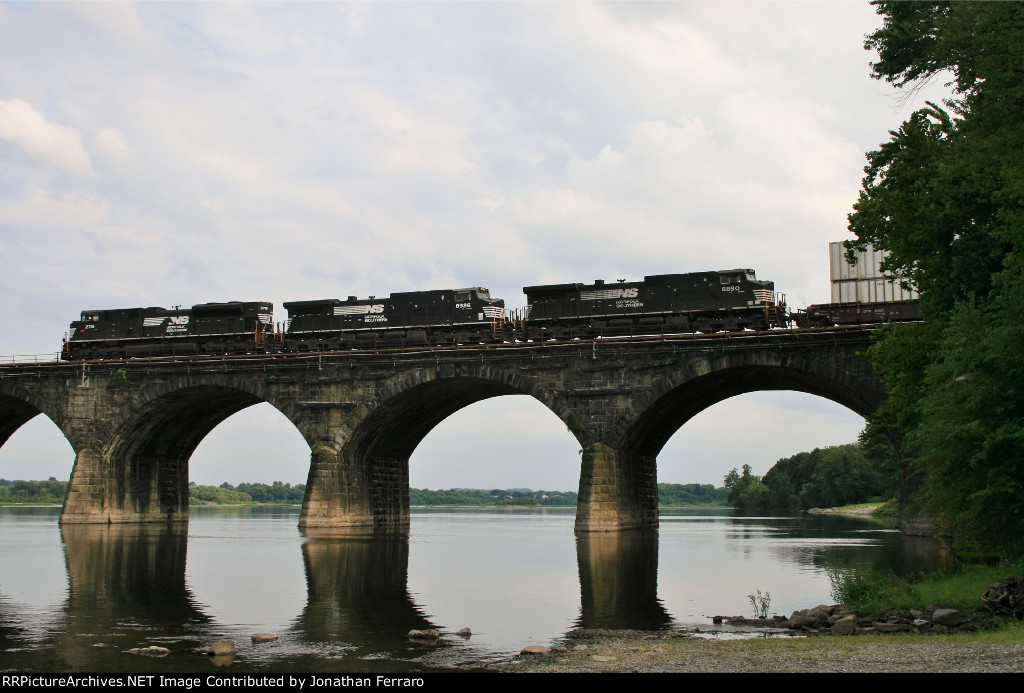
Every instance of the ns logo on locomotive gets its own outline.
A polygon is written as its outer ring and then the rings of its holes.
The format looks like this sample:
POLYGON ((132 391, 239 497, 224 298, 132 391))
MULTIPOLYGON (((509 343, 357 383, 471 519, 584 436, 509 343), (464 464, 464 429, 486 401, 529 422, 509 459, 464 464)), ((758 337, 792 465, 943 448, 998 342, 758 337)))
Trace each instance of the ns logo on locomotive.
MULTIPOLYGON (((810 306, 816 313, 787 314, 785 299, 774 291, 774 282, 757 279, 751 268, 649 276, 638 282, 557 284, 525 287, 527 307, 507 312, 502 299, 493 299, 483 287, 393 293, 387 298, 326 299, 283 303, 289 320, 275 329, 271 302, 208 303, 170 310, 158 307, 83 311, 63 343, 62 358, 68 360, 136 357, 318 352, 366 348, 432 346, 771 329, 790 325, 841 323, 847 313, 834 311, 830 306, 810 306)), ((868 312, 858 311, 857 322, 868 312)))

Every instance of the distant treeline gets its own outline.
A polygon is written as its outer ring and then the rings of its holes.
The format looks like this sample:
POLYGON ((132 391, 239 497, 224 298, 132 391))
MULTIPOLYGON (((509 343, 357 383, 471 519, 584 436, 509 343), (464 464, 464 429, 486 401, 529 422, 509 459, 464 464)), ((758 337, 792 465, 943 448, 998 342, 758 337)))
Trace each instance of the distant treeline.
POLYGON ((669 507, 692 506, 704 506, 708 505, 723 506, 727 504, 729 489, 722 487, 715 487, 710 484, 680 484, 658 483, 659 505, 669 507))
POLYGON ((46 481, 26 481, 20 480, 12 481, 0 478, 0 504, 62 504, 66 494, 68 481, 58 481, 55 477, 51 477, 46 481))
POLYGON ((488 490, 456 488, 446 490, 410 489, 410 506, 441 506, 446 505, 469 506, 576 506, 578 493, 558 491, 507 490, 497 489, 488 490))
MULTIPOLYGON (((562 491, 502 490, 459 489, 438 490, 410 489, 410 505, 442 506, 447 505, 474 506, 577 506, 577 492, 562 491)), ((668 506, 724 505, 729 493, 728 489, 715 487, 709 484, 658 484, 659 505, 668 506)))
MULTIPOLYGON (((568 491, 535 491, 522 489, 510 490, 495 489, 489 490, 456 488, 444 490, 410 489, 410 504, 414 506, 552 506, 573 507, 577 505, 577 493, 568 491)), ((271 484, 247 482, 234 486, 226 482, 218 486, 189 484, 190 503, 197 505, 231 505, 264 504, 297 505, 302 503, 305 490, 305 484, 292 484, 276 481, 271 484)), ((62 504, 66 493, 67 482, 50 477, 49 481, 11 481, 0 479, 0 504, 62 504)), ((706 484, 658 484, 659 504, 665 506, 724 505, 730 490, 706 484)))
POLYGON ((244 482, 234 486, 226 482, 218 486, 198 485, 190 482, 189 489, 190 502, 197 505, 204 504, 229 505, 260 504, 297 505, 302 503, 306 484, 293 485, 276 480, 272 484, 244 482))
POLYGON ((729 505, 743 510, 769 510, 797 512, 815 508, 827 508, 872 501, 882 502, 896 494, 896 476, 891 447, 862 439, 859 443, 816 449, 779 460, 763 477, 752 475, 750 465, 744 465, 741 473, 735 468, 724 479, 729 505))

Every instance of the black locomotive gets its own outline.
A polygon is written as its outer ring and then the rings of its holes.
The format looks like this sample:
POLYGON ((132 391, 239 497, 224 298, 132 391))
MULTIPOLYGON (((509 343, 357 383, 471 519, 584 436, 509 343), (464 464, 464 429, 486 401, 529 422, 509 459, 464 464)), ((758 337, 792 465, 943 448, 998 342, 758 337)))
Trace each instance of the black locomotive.
POLYGON ((588 286, 580 283, 524 287, 528 304, 525 317, 518 329, 525 340, 567 339, 585 337, 751 330, 763 330, 785 325, 786 315, 785 302, 774 292, 774 282, 757 279, 751 268, 718 271, 648 276, 641 282, 624 282, 605 284, 601 279, 588 286))
POLYGON ((197 304, 188 309, 167 309, 159 307, 82 311, 80 320, 71 323, 69 338, 64 341, 62 356, 65 360, 207 354, 240 354, 265 352, 272 345, 273 327, 273 305, 268 302, 236 302, 197 304))
POLYGON ((503 300, 491 298, 488 289, 480 287, 395 293, 386 298, 358 299, 351 295, 344 301, 337 299, 285 302, 289 317, 283 345, 284 351, 322 351, 380 345, 407 346, 500 342, 506 338, 503 329, 505 309, 503 300))
POLYGON ((140 308, 83 312, 65 342, 61 357, 68 360, 179 355, 215 355, 278 352, 313 352, 362 348, 494 343, 632 335, 767 329, 786 325, 786 308, 770 281, 757 280, 752 269, 740 269, 711 272, 648 276, 641 282, 566 284, 524 287, 529 303, 520 315, 508 316, 502 299, 492 299, 486 287, 393 293, 386 298, 305 300, 284 303, 290 315, 284 332, 274 332, 272 306, 269 302, 202 303, 189 309, 140 308))

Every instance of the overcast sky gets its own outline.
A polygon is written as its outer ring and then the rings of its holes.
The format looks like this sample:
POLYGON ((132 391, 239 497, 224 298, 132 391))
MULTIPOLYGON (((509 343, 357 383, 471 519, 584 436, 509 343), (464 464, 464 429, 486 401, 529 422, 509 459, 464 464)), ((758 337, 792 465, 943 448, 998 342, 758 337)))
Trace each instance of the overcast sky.
MULTIPOLYGON (((4 315, 0 355, 54 354, 69 324, 82 310, 239 300, 273 300, 283 320, 282 301, 483 285, 512 308, 525 303, 522 286, 743 267, 773 281, 795 307, 829 298, 827 243, 844 238, 867 152, 936 91, 900 99, 888 85, 871 80, 862 38, 881 23, 867 2, 764 2, 70 3, 1 3, 0 10, 0 305, 4 315)), ((576 489, 579 446, 552 413, 525 397, 508 397, 473 405, 432 431, 412 460, 412 485, 576 489)), ((789 393, 761 393, 735 398, 694 419, 672 439, 659 460, 660 481, 719 483, 729 468, 748 463, 761 475, 779 458, 814 447, 854 441, 864 421, 827 400, 789 393)), ((200 483, 307 479, 308 449, 292 426, 267 404, 235 415, 210 435, 192 459, 191 478, 200 483)), ((0 477, 68 478, 74 455, 53 424, 39 416, 0 450, 0 477)))

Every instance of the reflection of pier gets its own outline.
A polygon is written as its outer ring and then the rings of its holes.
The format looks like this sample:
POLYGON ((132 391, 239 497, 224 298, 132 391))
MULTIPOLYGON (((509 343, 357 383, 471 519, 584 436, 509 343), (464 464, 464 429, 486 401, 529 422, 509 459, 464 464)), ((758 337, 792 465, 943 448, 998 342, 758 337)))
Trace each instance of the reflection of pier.
POLYGON ((656 531, 635 530, 626 532, 582 535, 577 536, 577 555, 581 588, 581 616, 577 623, 578 628, 596 628, 658 629, 668 626, 672 619, 657 597, 658 539, 656 531))
POLYGON ((408 536, 399 534, 340 534, 336 531, 325 533, 305 531, 307 539, 302 548, 307 580, 308 602, 297 624, 304 640, 328 642, 342 640, 355 645, 367 644, 371 647, 394 648, 396 643, 404 643, 409 630, 435 628, 415 603, 407 590, 409 549, 408 536))
POLYGON ((66 611, 66 625, 53 644, 54 656, 61 658, 50 670, 99 670, 97 658, 120 657, 123 650, 149 645, 152 638, 166 638, 168 633, 179 634, 183 628, 205 627, 210 619, 198 609, 185 583, 187 527, 178 526, 129 525, 73 525, 61 527, 69 584, 66 611), (104 643, 110 647, 96 648, 95 643, 104 643))

